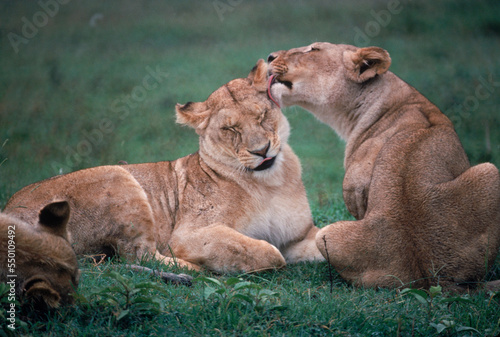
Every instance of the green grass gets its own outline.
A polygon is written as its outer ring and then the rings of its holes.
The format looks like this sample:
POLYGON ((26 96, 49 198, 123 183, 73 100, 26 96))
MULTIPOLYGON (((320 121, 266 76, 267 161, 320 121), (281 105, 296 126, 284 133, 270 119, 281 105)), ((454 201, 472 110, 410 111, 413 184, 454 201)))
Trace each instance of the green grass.
POLYGON ((446 331, 451 335, 460 335, 462 329, 475 329, 482 333, 473 335, 497 335, 500 331, 498 324, 500 300, 484 293, 474 296, 463 296, 459 298, 438 294, 431 304, 429 300, 421 302, 410 294, 403 295, 396 291, 353 288, 345 284, 334 273, 331 294, 327 265, 307 263, 287 267, 283 270, 240 276, 246 287, 236 289, 233 276, 221 276, 204 273, 192 273, 196 278, 193 287, 166 285, 153 277, 140 273, 133 273, 120 263, 95 265, 82 261, 83 273, 77 305, 42 314, 24 312, 22 318, 28 322, 29 331, 48 336, 123 336, 161 335, 176 336, 228 336, 299 335, 306 336, 357 335, 361 336, 374 335, 434 335, 438 331, 432 326, 449 322, 446 331), (146 298, 155 300, 162 305, 149 302, 144 303, 132 296, 127 307, 123 296, 119 294, 121 287, 116 277, 109 275, 110 270, 116 272, 133 285, 141 285, 146 298), (106 292, 117 298, 119 303, 106 301, 103 292, 117 286, 116 291, 106 292), (218 286, 206 281, 207 277, 215 278, 218 282, 232 284, 218 286), (249 290, 249 288, 270 293, 270 297, 265 297, 249 290), (206 296, 208 287, 220 292, 206 296), (261 299, 257 306, 254 301, 261 299))
MULTIPOLYGON (((23 35, 23 16, 30 22, 42 9, 38 2, 0 1, 0 209, 11 195, 27 184, 65 172, 124 160, 133 163, 175 159, 197 150, 197 137, 192 130, 175 124, 174 107, 177 102, 202 101, 215 89, 234 78, 246 76, 259 58, 265 58, 272 51, 306 45, 315 41, 355 44, 357 28, 370 36, 366 44, 381 46, 389 51, 393 62, 391 70, 422 92, 452 119, 472 163, 488 161, 500 166, 500 57, 500 34, 499 3, 495 1, 402 1, 387 22, 387 3, 364 0, 356 2, 307 1, 242 1, 219 15, 214 5, 231 3, 227 1, 71 1, 59 7, 58 12, 15 52, 9 40, 9 33, 23 35), (159 69, 161 75, 154 89, 144 90, 143 80, 151 69, 159 69), (377 24, 377 14, 385 20, 375 35, 366 28, 377 24), (487 94, 476 91, 486 82, 491 82, 487 94), (94 26, 89 25, 91 18, 99 18, 94 26)), ((191 288, 164 285, 153 277, 128 272, 120 262, 97 266, 81 260, 83 272, 77 305, 42 315, 26 314, 27 334, 52 336, 231 335, 382 335, 432 335, 445 326, 441 334, 495 336, 500 332, 500 302, 484 293, 469 296, 467 301, 441 302, 452 295, 440 295, 430 304, 409 294, 402 296, 397 291, 358 289, 348 286, 334 273, 332 294, 327 264, 300 264, 277 271, 240 277, 276 294, 259 309, 235 295, 251 296, 229 287, 223 289, 228 297, 202 296, 209 285, 199 279, 191 288), (116 279, 102 275, 108 270, 115 270, 135 283, 150 282, 163 290, 152 290, 146 297, 161 299, 162 307, 151 304, 130 307, 128 314, 117 320, 120 309, 91 294, 110 286, 116 279)), ((316 223, 321 226, 350 217, 342 201, 343 156, 344 144, 330 129, 299 108, 284 109, 292 127, 291 144, 302 161, 304 181, 316 223)), ((500 278, 500 265, 498 261, 489 278, 500 278)), ((230 277, 195 273, 194 276, 209 276, 225 282, 230 277)))

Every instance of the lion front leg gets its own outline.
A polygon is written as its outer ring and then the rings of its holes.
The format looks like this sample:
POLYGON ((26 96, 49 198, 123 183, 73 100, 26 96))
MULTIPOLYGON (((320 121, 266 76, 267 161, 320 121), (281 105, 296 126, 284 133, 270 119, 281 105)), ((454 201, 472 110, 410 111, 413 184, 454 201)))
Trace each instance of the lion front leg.
POLYGON ((368 205, 368 200, 373 173, 374 166, 381 148, 385 145, 385 139, 370 139, 364 141, 357 149, 352 149, 353 144, 348 143, 345 156, 345 174, 343 182, 343 195, 346 206, 349 211, 356 219, 361 220, 366 216, 368 205))
POLYGON ((194 229, 190 227, 174 231, 170 244, 170 246, 176 258, 198 265, 217 272, 254 272, 263 270, 280 268, 286 265, 285 260, 278 249, 266 241, 253 239, 240 233, 233 229, 221 224, 216 224, 210 226, 194 229))
POLYGON ((356 219, 360 220, 365 217, 368 206, 368 198, 372 175, 371 171, 373 166, 369 162, 368 164, 363 162, 357 165, 352 165, 346 172, 343 183, 343 196, 345 204, 348 210, 356 219))
POLYGON ((367 206, 368 192, 368 186, 344 186, 343 191, 343 196, 345 204, 348 210, 355 218, 359 220, 364 218, 367 206))

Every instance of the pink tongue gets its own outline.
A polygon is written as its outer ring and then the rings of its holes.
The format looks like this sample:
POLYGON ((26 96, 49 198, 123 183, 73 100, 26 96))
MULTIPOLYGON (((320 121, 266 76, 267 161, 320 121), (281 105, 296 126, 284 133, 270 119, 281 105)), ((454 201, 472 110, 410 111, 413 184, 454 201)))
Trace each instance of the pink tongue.
POLYGON ((267 92, 270 99, 280 108, 280 106, 276 100, 272 97, 271 92, 271 86, 273 79, 275 76, 276 75, 272 75, 269 77, 268 86, 267 92))

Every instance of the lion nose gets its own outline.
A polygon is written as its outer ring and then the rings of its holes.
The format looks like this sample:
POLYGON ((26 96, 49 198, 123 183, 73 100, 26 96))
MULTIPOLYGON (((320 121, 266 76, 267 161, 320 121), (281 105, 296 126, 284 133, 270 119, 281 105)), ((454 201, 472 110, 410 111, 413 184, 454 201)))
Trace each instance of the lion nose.
POLYGON ((270 144, 270 140, 262 149, 254 151, 250 151, 251 154, 258 155, 264 158, 268 157, 267 156, 267 151, 269 150, 270 144))
POLYGON ((272 53, 268 55, 267 62, 270 63, 277 58, 277 55, 274 53, 272 53))

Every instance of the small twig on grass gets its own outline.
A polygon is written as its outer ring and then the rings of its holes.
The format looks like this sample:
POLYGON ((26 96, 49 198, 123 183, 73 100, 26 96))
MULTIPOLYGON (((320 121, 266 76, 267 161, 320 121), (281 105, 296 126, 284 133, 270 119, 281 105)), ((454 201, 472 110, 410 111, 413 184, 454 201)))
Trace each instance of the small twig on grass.
POLYGON ((334 293, 333 292, 333 275, 329 257, 329 255, 326 242, 326 237, 324 234, 323 239, 326 253, 328 267, 330 286, 330 294, 334 293))
POLYGON ((94 267, 96 267, 103 263, 106 260, 104 259, 108 256, 105 254, 97 254, 95 255, 84 255, 84 257, 92 259, 94 267), (99 260, 96 259, 99 258, 99 260))
POLYGON ((135 271, 141 271, 150 273, 154 275, 159 276, 166 282, 169 282, 174 284, 181 285, 192 286, 192 277, 188 275, 184 274, 179 274, 163 272, 158 270, 154 270, 149 268, 137 265, 125 265, 135 271))

